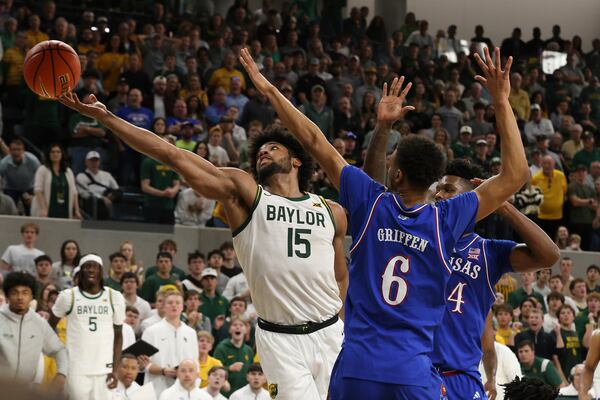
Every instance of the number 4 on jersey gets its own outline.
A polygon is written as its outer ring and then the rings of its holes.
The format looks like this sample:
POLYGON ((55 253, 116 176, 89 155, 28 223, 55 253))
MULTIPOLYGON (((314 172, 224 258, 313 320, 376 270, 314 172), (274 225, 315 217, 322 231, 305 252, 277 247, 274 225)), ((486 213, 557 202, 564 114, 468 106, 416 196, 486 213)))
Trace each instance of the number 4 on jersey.
POLYGON ((462 300, 464 287, 468 284, 462 282, 458 283, 451 293, 447 299, 450 302, 455 302, 455 306, 452 312, 455 312, 462 313, 462 306, 465 302, 466 301, 462 300))

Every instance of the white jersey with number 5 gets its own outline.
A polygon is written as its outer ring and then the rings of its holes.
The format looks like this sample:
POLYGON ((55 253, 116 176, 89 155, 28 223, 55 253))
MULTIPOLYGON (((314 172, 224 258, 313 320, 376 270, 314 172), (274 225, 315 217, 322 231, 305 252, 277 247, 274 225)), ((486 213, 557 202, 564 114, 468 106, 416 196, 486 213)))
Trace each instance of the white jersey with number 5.
POLYGON ((233 242, 239 262, 246 276, 254 305, 260 318, 272 323, 287 325, 326 321, 338 313, 342 305, 334 271, 334 254, 333 241, 336 229, 331 211, 326 201, 316 195, 308 193, 299 198, 291 199, 270 193, 259 186, 253 209, 247 220, 233 232, 233 242))
POLYGON ((80 375, 102 375, 112 372, 114 332, 114 325, 122 325, 125 319, 125 302, 122 294, 105 286, 98 294, 92 295, 82 291, 77 287, 63 290, 59 295, 52 310, 55 316, 67 318, 67 348, 69 356, 69 374, 80 375))

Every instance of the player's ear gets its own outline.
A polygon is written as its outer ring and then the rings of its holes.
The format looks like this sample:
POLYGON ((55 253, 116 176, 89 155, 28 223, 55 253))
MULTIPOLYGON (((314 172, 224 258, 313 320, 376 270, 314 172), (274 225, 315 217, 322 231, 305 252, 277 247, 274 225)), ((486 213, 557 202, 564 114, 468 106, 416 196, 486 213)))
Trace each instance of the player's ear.
POLYGON ((294 167, 299 169, 302 164, 302 163, 299 158, 293 157, 291 157, 292 165, 294 167))

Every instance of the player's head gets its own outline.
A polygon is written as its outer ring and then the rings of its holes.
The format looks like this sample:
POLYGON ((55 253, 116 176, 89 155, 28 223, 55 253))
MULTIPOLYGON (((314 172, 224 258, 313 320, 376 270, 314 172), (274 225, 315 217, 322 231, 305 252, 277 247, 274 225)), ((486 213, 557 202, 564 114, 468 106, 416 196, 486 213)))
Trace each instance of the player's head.
POLYGON ((259 364, 251 364, 248 368, 246 377, 251 389, 256 390, 260 389, 266 381, 262 368, 259 364))
POLYGON ((139 364, 137 359, 134 355, 127 353, 123 353, 121 357, 118 370, 118 380, 123 383, 128 388, 137 377, 139 369, 139 364))
POLYGON ((408 190, 421 193, 425 193, 432 183, 439 179, 443 172, 445 165, 445 159, 443 154, 436 144, 430 140, 416 135, 410 135, 403 139, 401 143, 392 154, 392 161, 389 167, 387 176, 389 189, 397 193, 401 190, 408 190))
POLYGON ((309 183, 313 173, 314 167, 314 161, 301 145, 286 129, 279 127, 271 126, 263 133, 252 140, 250 147, 250 164, 252 173, 259 184, 268 184, 270 178, 277 174, 284 174, 293 173, 297 174, 300 192, 309 190, 309 183))
POLYGON ((516 377, 512 382, 502 385, 504 388, 504 396, 505 400, 554 400, 558 394, 558 388, 544 383, 541 379, 524 377, 522 378, 516 377))
POLYGON ((474 186, 471 182, 471 178, 483 178, 483 170, 477 165, 465 159, 457 159, 449 162, 446 167, 446 170, 443 177, 439 181, 436 188, 435 200, 437 201, 446 200, 460 194, 473 190, 474 186))
POLYGON ((177 369, 177 377, 181 384, 185 389, 190 390, 195 386, 196 379, 198 378, 198 366, 197 361, 191 359, 187 359, 182 361, 179 365, 177 369))
POLYGON ((9 307, 12 312, 18 314, 25 314, 29 308, 31 302, 36 291, 37 284, 35 278, 27 272, 11 272, 6 277, 3 284, 3 290, 8 300, 9 307))
POLYGON ((102 275, 103 262, 101 257, 95 254, 87 254, 81 258, 79 265, 80 269, 78 283, 78 287, 83 290, 87 290, 97 288, 103 288, 103 282, 102 275))

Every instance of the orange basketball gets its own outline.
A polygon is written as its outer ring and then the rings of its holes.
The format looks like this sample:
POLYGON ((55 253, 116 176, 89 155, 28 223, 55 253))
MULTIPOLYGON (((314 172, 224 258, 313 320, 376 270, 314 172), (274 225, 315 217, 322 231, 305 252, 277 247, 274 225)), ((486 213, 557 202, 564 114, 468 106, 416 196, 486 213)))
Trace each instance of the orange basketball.
POLYGON ((27 54, 24 61, 24 77, 27 84, 30 89, 40 96, 50 98, 56 98, 73 89, 77 84, 80 78, 81 68, 79 58, 74 49, 65 43, 55 40, 48 40, 40 43, 31 48, 27 54))

